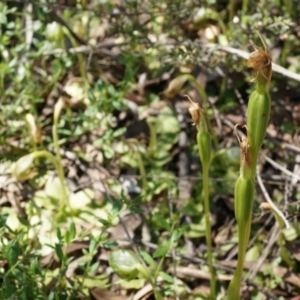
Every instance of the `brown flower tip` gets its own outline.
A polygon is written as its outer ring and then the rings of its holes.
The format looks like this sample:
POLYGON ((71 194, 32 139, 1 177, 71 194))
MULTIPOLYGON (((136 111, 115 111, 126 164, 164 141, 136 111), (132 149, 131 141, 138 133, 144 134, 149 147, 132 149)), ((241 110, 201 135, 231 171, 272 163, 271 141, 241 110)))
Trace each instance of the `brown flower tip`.
POLYGON ((194 122, 193 125, 197 125, 196 126, 200 124, 201 117, 202 117, 204 112, 203 109, 201 109, 198 103, 193 102, 189 96, 187 95, 185 95, 189 100, 191 104, 189 108, 189 111, 191 115, 194 122))
POLYGON ((272 69, 272 61, 270 56, 269 56, 267 48, 265 43, 261 35, 257 32, 259 36, 264 47, 264 51, 256 46, 256 45, 252 44, 252 45, 255 50, 255 51, 251 53, 247 62, 247 66, 254 69, 255 73, 255 77, 251 80, 252 82, 256 80, 259 76, 265 79, 267 83, 269 83, 271 79, 272 69))
MULTIPOLYGON (((241 139, 237 131, 237 127, 241 125, 240 124, 236 124, 235 127, 235 134, 237 138, 240 145, 240 149, 241 153, 240 156, 240 160, 241 166, 245 164, 246 162, 247 166, 251 166, 252 161, 251 156, 249 142, 248 138, 244 136, 241 139)), ((241 128, 245 128, 247 132, 247 128, 245 125, 241 128)))

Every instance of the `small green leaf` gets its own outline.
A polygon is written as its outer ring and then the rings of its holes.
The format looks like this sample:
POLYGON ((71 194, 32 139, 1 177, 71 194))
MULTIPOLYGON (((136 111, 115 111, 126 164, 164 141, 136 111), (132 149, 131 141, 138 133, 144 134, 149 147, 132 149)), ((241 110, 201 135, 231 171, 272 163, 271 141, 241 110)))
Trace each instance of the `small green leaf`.
POLYGON ((108 227, 112 224, 110 222, 102 218, 97 218, 98 221, 106 227, 108 227))
POLYGON ((14 266, 17 263, 19 254, 19 249, 18 245, 16 241, 13 241, 10 245, 8 255, 8 262, 10 267, 14 266))
POLYGON ((172 284, 174 283, 174 278, 168 274, 164 272, 160 272, 159 275, 166 281, 172 284))
POLYGON ((6 275, 3 280, 4 294, 5 295, 4 298, 7 299, 11 299, 11 298, 13 295, 15 291, 15 289, 11 284, 9 279, 6 275))
POLYGON ((19 220, 21 224, 27 227, 31 226, 30 225, 29 221, 25 218, 23 217, 18 217, 19 220))
POLYGON ((124 127, 120 127, 122 128, 116 129, 113 133, 113 137, 116 138, 126 133, 127 129, 124 127))
POLYGON ((176 244, 174 243, 178 243, 177 242, 182 235, 183 234, 183 230, 177 229, 172 233, 170 244, 171 242, 171 245, 176 244))
POLYGON ((63 239, 60 228, 58 227, 57 226, 56 233, 57 237, 59 241, 62 241, 63 239))
POLYGON ((71 238, 74 239, 76 235, 76 228, 74 222, 72 222, 70 226, 71 238))
POLYGON ((136 206, 130 206, 129 209, 132 213, 137 214, 142 214, 144 212, 143 209, 140 208, 136 206))
POLYGON ((89 252, 87 251, 88 250, 83 248, 82 251, 84 255, 85 256, 89 256, 89 252))
POLYGON ((15 267, 11 269, 11 275, 12 275, 11 277, 18 282, 22 282, 24 278, 24 273, 19 270, 19 269, 15 267))
POLYGON ((166 220, 167 219, 165 219, 159 215, 158 214, 154 214, 155 217, 157 222, 158 222, 159 226, 167 230, 167 231, 171 231, 171 227, 170 226, 166 220))
POLYGON ((96 241, 93 239, 91 239, 89 246, 89 252, 91 255, 95 255, 94 254, 96 247, 96 241))
POLYGON ((65 265, 69 265, 74 259, 74 257, 73 256, 69 257, 65 262, 65 265))
POLYGON ((39 259, 35 258, 31 260, 30 264, 30 268, 29 268, 32 274, 40 274, 40 267, 39 265, 38 260, 39 259))
MULTIPOLYGON (((100 289, 107 289, 108 285, 108 280, 107 275, 103 275, 91 276, 92 277, 77 275, 76 279, 77 278, 80 279, 81 283, 82 281, 84 285, 84 287, 91 288, 97 287, 100 289)), ((103 299, 102 296, 101 299, 103 299)))
POLYGON ((153 259, 150 254, 142 250, 140 250, 141 255, 143 258, 147 263, 150 267, 154 268, 156 267, 156 263, 153 259))
POLYGON ((65 240, 66 244, 70 244, 71 241, 75 238, 76 234, 76 230, 74 222, 73 221, 70 225, 70 227, 69 232, 68 230, 65 234, 65 240))
POLYGON ((59 259, 62 261, 64 260, 64 254, 63 254, 61 245, 56 243, 55 246, 55 251, 59 259))
POLYGON ((138 278, 140 279, 136 279, 128 281, 124 281, 120 282, 120 284, 123 288, 127 289, 131 289, 132 291, 132 289, 136 290, 141 289, 145 286, 145 279, 144 279, 138 278))
POLYGON ((0 216, 0 228, 4 227, 6 223, 7 219, 9 215, 10 214, 6 213, 0 216))
POLYGON ((89 272, 93 273, 94 272, 99 268, 99 266, 100 262, 98 260, 97 262, 93 264, 90 268, 89 272))
POLYGON ((70 237, 70 233, 68 230, 65 234, 65 237, 64 238, 67 245, 70 244, 71 238, 70 237))
POLYGON ((103 248, 107 249, 111 249, 117 247, 118 245, 118 243, 114 241, 102 241, 101 243, 100 241, 100 246, 103 248))
POLYGON ((159 248, 154 252, 153 256, 154 258, 163 257, 166 255, 169 249, 169 248, 164 246, 159 248))
POLYGON ((110 213, 110 215, 112 218, 116 217, 119 213, 122 207, 122 203, 121 200, 117 199, 115 199, 113 203, 113 205, 112 209, 110 213))

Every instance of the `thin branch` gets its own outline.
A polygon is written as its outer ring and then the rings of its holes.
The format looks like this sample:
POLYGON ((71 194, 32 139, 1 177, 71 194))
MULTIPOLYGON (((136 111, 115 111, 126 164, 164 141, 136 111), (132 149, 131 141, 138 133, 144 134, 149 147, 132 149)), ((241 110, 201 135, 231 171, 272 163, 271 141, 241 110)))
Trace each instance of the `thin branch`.
MULTIPOLYGON (((186 41, 171 41, 157 42, 153 43, 149 41, 139 41, 140 44, 148 44, 153 47, 158 46, 169 46, 184 45, 197 46, 197 47, 210 49, 212 51, 221 51, 235 55, 236 55, 247 60, 249 57, 249 53, 245 51, 231 47, 227 46, 222 46, 215 44, 203 44, 198 42, 186 41)), ((94 51, 95 52, 102 48, 109 47, 107 48, 114 47, 121 47, 127 45, 129 45, 130 41, 119 43, 103 42, 94 47, 88 46, 83 46, 67 49, 69 50, 61 49, 56 49, 44 52, 43 55, 54 55, 61 54, 66 52, 75 53, 82 53, 94 51)), ((273 71, 282 75, 300 82, 300 75, 290 71, 272 62, 272 67, 273 71)))
POLYGON ((263 154, 261 154, 264 159, 268 162, 275 168, 281 171, 285 174, 293 178, 298 177, 297 175, 287 169, 283 167, 273 160, 267 156, 263 154))
POLYGON ((274 211, 274 212, 278 214, 278 216, 282 219, 285 224, 286 228, 289 229, 290 227, 289 223, 283 214, 276 206, 271 199, 262 181, 259 171, 257 169, 256 177, 257 175, 257 180, 261 189, 262 192, 266 200, 270 205, 274 211))

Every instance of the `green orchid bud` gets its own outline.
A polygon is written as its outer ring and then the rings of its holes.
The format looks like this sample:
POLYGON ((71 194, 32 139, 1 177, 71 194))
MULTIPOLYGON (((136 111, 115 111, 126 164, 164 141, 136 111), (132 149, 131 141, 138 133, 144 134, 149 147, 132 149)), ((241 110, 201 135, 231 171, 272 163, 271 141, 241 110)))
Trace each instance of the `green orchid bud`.
POLYGON ((194 124, 197 128, 198 131, 197 136, 197 141, 199 153, 200 160, 204 167, 209 168, 209 166, 211 159, 211 151, 212 153, 211 144, 211 134, 208 129, 207 119, 206 118, 204 110, 196 103, 194 102, 186 95, 189 100, 191 103, 189 110, 190 113, 194 122, 194 124))
POLYGON ((248 128, 248 132, 250 148, 251 153, 254 159, 256 160, 259 151, 262 145, 266 132, 269 120, 271 107, 271 100, 268 90, 263 91, 256 89, 251 93, 248 105, 248 123, 247 121, 248 128))
POLYGON ((199 150, 199 156, 201 160, 202 164, 209 164, 211 160, 211 151, 212 153, 211 144, 211 135, 208 131, 204 131, 204 132, 199 131, 197 135, 197 139, 199 150))
POLYGON ((253 178, 245 178, 241 176, 240 176, 237 181, 235 185, 235 216, 238 224, 243 226, 241 227, 243 227, 251 221, 252 208, 253 204, 255 189, 254 183, 252 179, 253 178))
POLYGON ((250 81, 256 81, 256 85, 255 89, 251 94, 249 99, 247 115, 248 120, 247 123, 250 149, 254 163, 252 170, 254 176, 256 162, 258 154, 263 142, 269 121, 271 106, 271 99, 269 93, 269 88, 272 72, 272 63, 271 58, 268 53, 267 47, 263 39, 260 34, 258 34, 264 47, 264 50, 258 48, 257 46, 253 45, 255 51, 251 53, 247 62, 247 66, 253 69, 255 73, 255 77, 250 81))
POLYGON ((120 250, 113 251, 110 256, 109 261, 110 266, 111 266, 116 274, 121 278, 129 280, 135 279, 138 275, 141 267, 138 256, 132 251, 130 250, 118 249, 120 250))

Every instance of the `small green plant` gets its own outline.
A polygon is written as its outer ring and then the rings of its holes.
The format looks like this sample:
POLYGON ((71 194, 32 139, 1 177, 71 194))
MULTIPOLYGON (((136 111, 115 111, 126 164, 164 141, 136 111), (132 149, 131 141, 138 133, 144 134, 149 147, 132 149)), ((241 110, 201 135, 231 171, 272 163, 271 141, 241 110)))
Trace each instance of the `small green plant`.
POLYGON ((253 162, 250 155, 249 146, 249 142, 247 136, 241 140, 239 138, 241 155, 240 158, 240 174, 238 180, 236 181, 234 193, 235 197, 234 202, 235 200, 234 206, 235 216, 238 226, 238 261, 234 276, 229 286, 228 295, 228 299, 237 300, 239 299, 239 293, 243 270, 243 266, 247 247, 250 235, 251 225, 251 216, 254 197, 255 189, 254 183, 254 179, 251 174, 251 166, 253 162))
POLYGON ((240 288, 246 251, 250 235, 251 227, 251 217, 255 191, 255 182, 257 158, 265 136, 270 114, 271 100, 269 93, 269 88, 272 71, 272 66, 271 59, 267 51, 267 48, 261 36, 259 35, 264 46, 264 51, 253 45, 255 51, 250 54, 247 64, 248 67, 253 68, 255 72, 255 77, 251 80, 256 82, 255 90, 251 93, 248 105, 247 118, 247 138, 239 139, 241 155, 240 162, 240 175, 236 182, 235 189, 235 204, 234 209, 238 227, 238 236, 239 240, 238 249, 238 260, 236 269, 228 290, 228 299, 233 300, 240 300, 240 288))
POLYGON ((166 294, 179 294, 185 292, 177 287, 175 292, 174 279, 162 270, 165 261, 171 250, 175 248, 186 227, 184 226, 180 226, 176 229, 179 219, 179 214, 174 214, 172 217, 171 224, 161 216, 157 214, 153 215, 159 227, 169 232, 170 233, 170 237, 167 242, 159 246, 152 255, 142 250, 139 250, 139 256, 133 250, 121 249, 115 250, 110 254, 109 263, 115 273, 121 278, 127 281, 141 279, 150 283, 153 289, 154 296, 156 300, 162 300, 163 298, 162 292, 157 288, 158 279, 161 278, 168 287, 164 292, 166 294), (158 258, 158 262, 154 261, 158 258))
POLYGON ((295 261, 293 261, 290 255, 288 250, 286 248, 285 243, 286 245, 285 238, 283 231, 285 228, 288 229, 290 228, 289 222, 288 222, 280 211, 275 207, 273 203, 267 202, 263 202, 260 206, 260 208, 268 210, 271 210, 274 216, 279 228, 279 237, 278 235, 277 243, 280 249, 280 255, 282 259, 289 267, 294 268, 296 267, 295 261))
POLYGON ((112 253, 109 259, 109 263, 119 277, 125 279, 129 280, 134 279, 138 276, 142 277, 150 283, 153 289, 155 298, 157 300, 162 300, 163 298, 156 286, 156 282, 153 280, 152 275, 149 271, 144 265, 140 263, 139 257, 131 250, 126 250, 120 249, 112 252, 112 253))
MULTIPOLYGON (((54 157, 49 151, 45 150, 41 150, 35 151, 22 157, 17 161, 13 170, 13 175, 17 180, 22 181, 32 178, 36 173, 33 169, 34 161, 37 159, 44 158, 49 159, 54 166, 57 172, 60 181, 61 191, 61 203, 58 215, 58 217, 63 215, 66 209, 66 208, 70 208, 68 192, 66 184, 64 172, 61 160, 60 149, 58 135, 58 123, 61 112, 65 104, 61 97, 56 104, 54 110, 54 122, 52 128, 53 141, 54 145, 55 153, 54 157)), ((32 122, 29 124, 32 130, 32 122)), ((33 139, 35 139, 33 132, 33 139)))
POLYGON ((203 185, 203 198, 204 204, 205 226, 207 249, 208 262, 210 273, 210 299, 216 299, 216 280, 215 271, 213 265, 213 254, 211 234, 210 210, 209 207, 209 169, 211 161, 211 151, 212 153, 211 144, 211 135, 208 129, 208 125, 206 117, 204 110, 201 109, 198 104, 193 102, 189 99, 191 101, 191 105, 189 111, 192 117, 198 132, 197 135, 197 142, 200 160, 202 165, 203 185))

